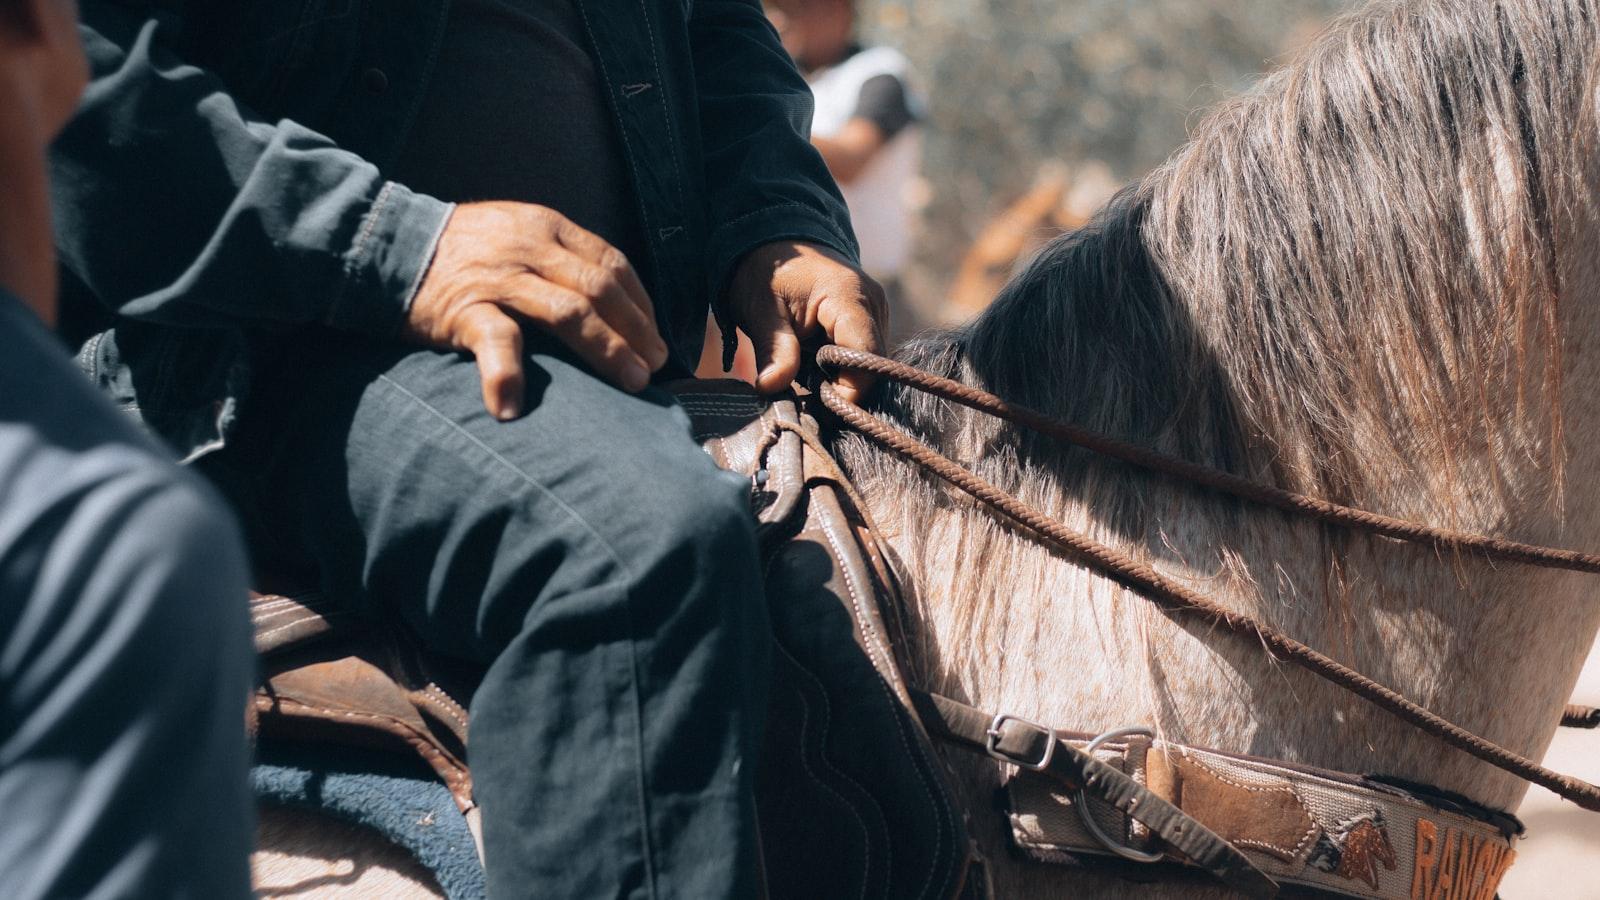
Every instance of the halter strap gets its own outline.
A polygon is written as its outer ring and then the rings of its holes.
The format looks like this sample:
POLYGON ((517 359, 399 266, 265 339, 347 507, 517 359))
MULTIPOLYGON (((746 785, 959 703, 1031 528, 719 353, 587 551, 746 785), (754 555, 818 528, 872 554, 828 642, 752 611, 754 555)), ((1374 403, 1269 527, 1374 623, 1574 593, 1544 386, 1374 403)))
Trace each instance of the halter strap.
POLYGON ((1206 826, 1117 769, 1072 744, 1047 727, 1010 716, 990 714, 947 697, 912 688, 909 694, 924 724, 932 734, 971 751, 984 753, 1006 763, 1042 773, 1069 789, 1086 791, 1143 825, 1184 858, 1249 897, 1274 897, 1279 887, 1238 849, 1206 826))

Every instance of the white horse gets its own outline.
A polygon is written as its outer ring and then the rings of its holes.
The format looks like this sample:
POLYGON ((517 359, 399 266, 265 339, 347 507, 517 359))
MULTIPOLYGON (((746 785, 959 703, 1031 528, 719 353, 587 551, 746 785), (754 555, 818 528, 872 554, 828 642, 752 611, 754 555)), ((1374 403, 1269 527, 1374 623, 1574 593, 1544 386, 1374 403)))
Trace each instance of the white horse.
MULTIPOLYGON (((1041 255, 971 326, 915 341, 899 358, 1079 424, 1298 491, 1411 520, 1542 544, 1600 548, 1600 104, 1600 4, 1592 0, 1381 0, 1340 21, 1294 63, 1210 114, 1170 162, 1041 255)), ((1284 630, 1471 730, 1534 760, 1542 756, 1600 622, 1593 576, 1447 557, 1414 545, 1352 535, 1141 474, 910 391, 894 389, 880 410, 1056 519, 1151 564, 1163 575, 1284 630)), ((1173 621, 1110 581, 1066 561, 862 439, 846 438, 841 457, 907 569, 915 592, 913 654, 925 685, 982 707, 1091 733, 1141 723, 1169 740, 1354 773, 1379 772, 1453 791, 1494 810, 1515 810, 1527 785, 1265 655, 1259 644, 1173 621)), ((991 802, 999 764, 952 757, 1002 897, 1196 897, 1195 887, 1163 889, 1016 861, 991 802)))
MULTIPOLYGON (((1074 422, 1285 487, 1412 520, 1543 544, 1600 548, 1600 166, 1600 0, 1380 0, 1337 24, 1295 62, 1205 118, 1188 146, 1081 230, 1057 240, 970 326, 914 341, 899 357, 1074 422)), ((1600 605, 1586 576, 1459 558, 1335 531, 1154 479, 906 391, 889 390, 879 409, 1058 520, 1151 563, 1165 576, 1279 627, 1475 732, 1536 760, 1542 755, 1600 621, 1600 605)), ((1456 792, 1492 809, 1515 810, 1526 785, 1265 656, 1259 646, 1169 620, 1136 595, 1049 552, 867 442, 846 436, 838 450, 910 576, 914 661, 921 684, 986 708, 1093 733, 1131 723, 1153 726, 1164 739, 1349 772, 1382 772, 1456 792)), ((990 802, 999 765, 951 758, 1002 897, 1207 896, 1225 891, 1150 887, 1015 860, 990 802)), ((279 840, 278 877, 305 880, 331 864, 321 850, 301 853, 302 872, 285 874, 297 846, 279 840)), ((298 829, 294 839, 316 848, 318 832, 298 829)))

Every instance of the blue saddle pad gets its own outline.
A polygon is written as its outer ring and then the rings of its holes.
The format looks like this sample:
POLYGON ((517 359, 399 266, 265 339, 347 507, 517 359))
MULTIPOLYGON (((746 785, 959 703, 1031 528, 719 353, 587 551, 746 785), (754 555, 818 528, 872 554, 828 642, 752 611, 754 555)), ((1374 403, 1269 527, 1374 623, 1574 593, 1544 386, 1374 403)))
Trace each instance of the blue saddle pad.
POLYGON ((480 900, 486 896, 485 878, 469 828, 447 789, 418 761, 378 752, 324 745, 292 744, 263 740, 258 746, 252 780, 256 798, 262 803, 306 809, 370 828, 412 854, 435 878, 450 900, 480 900))

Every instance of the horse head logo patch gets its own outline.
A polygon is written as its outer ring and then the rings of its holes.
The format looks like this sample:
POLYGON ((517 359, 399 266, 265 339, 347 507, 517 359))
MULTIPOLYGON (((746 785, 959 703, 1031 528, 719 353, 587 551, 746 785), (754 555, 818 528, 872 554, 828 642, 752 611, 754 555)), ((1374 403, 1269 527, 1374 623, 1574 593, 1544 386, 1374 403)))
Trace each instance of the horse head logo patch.
POLYGON ((1385 821, 1380 811, 1375 810, 1344 820, 1333 829, 1320 836, 1307 861, 1308 865, 1350 880, 1360 880, 1375 890, 1379 888, 1379 866, 1393 872, 1397 867, 1398 859, 1388 836, 1385 821))

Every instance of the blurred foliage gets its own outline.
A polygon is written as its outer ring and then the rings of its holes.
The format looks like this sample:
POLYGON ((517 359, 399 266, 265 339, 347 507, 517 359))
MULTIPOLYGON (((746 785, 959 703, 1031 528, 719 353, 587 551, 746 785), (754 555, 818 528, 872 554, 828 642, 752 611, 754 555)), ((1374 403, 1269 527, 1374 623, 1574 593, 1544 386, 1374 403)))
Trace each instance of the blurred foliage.
POLYGON ((1350 0, 861 0, 859 10, 865 39, 900 47, 912 61, 928 115, 924 136, 924 180, 916 261, 905 282, 926 306, 944 294, 954 268, 982 226, 1029 186, 1042 167, 1059 160, 1071 170, 1099 161, 1120 181, 1133 180, 1164 160, 1183 140, 1192 117, 1222 98, 1248 88, 1258 76, 1315 35, 1331 17, 1352 5, 1350 0))

